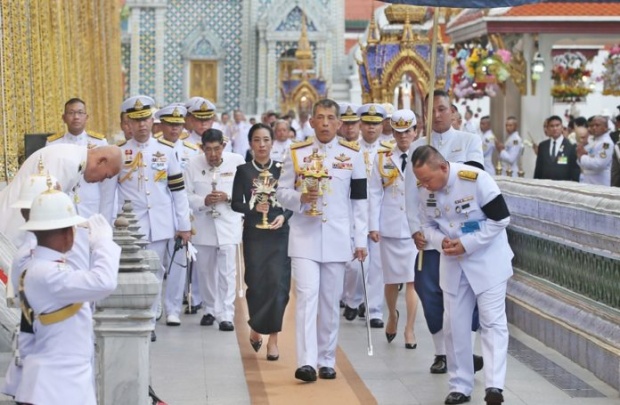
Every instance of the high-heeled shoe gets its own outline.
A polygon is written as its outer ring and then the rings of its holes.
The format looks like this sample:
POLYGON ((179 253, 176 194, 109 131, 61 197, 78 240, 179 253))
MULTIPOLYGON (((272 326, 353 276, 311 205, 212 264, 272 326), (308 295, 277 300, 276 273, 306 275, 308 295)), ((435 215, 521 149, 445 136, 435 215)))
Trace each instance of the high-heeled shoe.
MULTIPOLYGON (((413 343, 408 343, 406 341, 405 345, 405 348, 408 349, 416 349, 417 347, 417 342, 413 343)), ((405 341, 407 340, 405 334, 405 341)), ((415 333, 414 335, 414 340, 415 338, 415 333)))
POLYGON ((260 339, 256 341, 252 340, 252 338, 248 339, 250 340, 251 345, 255 352, 257 352, 259 351, 261 347, 263 342, 262 339, 260 339))
POLYGON ((269 352, 269 348, 268 347, 266 358, 269 361, 277 361, 279 358, 279 353, 274 354, 270 354, 269 352))
POLYGON ((391 333, 385 332, 386 338, 389 344, 390 343, 394 340, 395 336, 396 338, 398 324, 399 316, 399 312, 400 311, 396 310, 396 315, 397 313, 396 320, 396 331, 393 333, 391 333))

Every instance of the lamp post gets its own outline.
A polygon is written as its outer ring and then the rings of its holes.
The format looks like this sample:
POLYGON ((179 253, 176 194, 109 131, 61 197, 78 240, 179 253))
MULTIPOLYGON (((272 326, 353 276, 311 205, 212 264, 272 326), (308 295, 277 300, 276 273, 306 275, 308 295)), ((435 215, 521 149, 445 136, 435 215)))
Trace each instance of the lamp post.
POLYGON ((545 72, 545 65, 544 61, 539 52, 536 52, 532 61, 531 66, 531 73, 532 91, 532 95, 536 95, 536 82, 541 79, 541 75, 545 72))

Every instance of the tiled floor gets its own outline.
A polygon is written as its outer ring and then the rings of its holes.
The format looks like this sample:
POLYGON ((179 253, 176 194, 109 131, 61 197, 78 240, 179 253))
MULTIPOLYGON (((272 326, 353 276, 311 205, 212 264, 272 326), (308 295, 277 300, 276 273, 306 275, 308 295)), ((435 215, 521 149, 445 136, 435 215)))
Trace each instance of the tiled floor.
MULTIPOLYGON (((162 324, 157 327, 158 341, 151 346, 151 372, 152 384, 156 391, 169 405, 238 404, 263 403, 255 399, 251 402, 236 334, 219 332, 216 327, 202 327, 198 325, 200 315, 183 316, 181 327, 167 327, 162 324)), ((348 322, 342 317, 339 344, 358 374, 377 400, 377 404, 388 405, 406 404, 441 405, 447 393, 447 375, 432 375, 427 371, 433 359, 432 343, 420 310, 416 323, 416 334, 418 347, 415 351, 405 349, 401 330, 391 345, 386 342, 383 329, 372 329, 373 357, 368 356, 365 323, 358 319, 348 322)), ((586 384, 601 393, 602 397, 574 397, 554 385, 527 365, 509 355, 505 394, 506 404, 523 405, 605 405, 620 404, 620 396, 618 392, 595 378, 592 374, 516 329, 511 327, 511 352, 519 350, 523 358, 523 350, 530 349, 534 352, 525 352, 525 357, 532 357, 545 364, 555 363, 554 369, 562 368, 566 373, 561 378, 577 384, 586 384)), ((484 388, 483 376, 479 372, 476 376, 476 382, 471 404, 483 404, 484 388)), ((300 387, 299 396, 289 402, 299 405, 312 402, 303 396, 303 388, 300 387)), ((11 404, 0 396, 0 404, 11 404)), ((404 305, 402 296, 398 305, 404 305)), ((295 370, 290 369, 291 380, 295 370)), ((399 310, 404 314, 404 306, 399 310)))

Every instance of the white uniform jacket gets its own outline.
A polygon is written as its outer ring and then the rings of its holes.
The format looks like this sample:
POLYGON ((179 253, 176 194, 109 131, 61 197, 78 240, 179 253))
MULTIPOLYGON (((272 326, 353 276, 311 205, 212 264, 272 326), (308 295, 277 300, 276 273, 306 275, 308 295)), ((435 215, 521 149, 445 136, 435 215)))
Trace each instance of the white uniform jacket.
POLYGON ((291 139, 284 142, 279 141, 275 140, 273 142, 273 146, 271 150, 270 158, 275 161, 279 162, 283 162, 285 156, 289 153, 289 149, 291 145, 291 139))
MULTIPOLYGON (((440 134, 433 131, 431 134, 431 145, 435 147, 443 156, 447 161, 452 162, 462 163, 469 162, 478 162, 482 167, 484 161, 482 147, 482 142, 479 135, 469 133, 455 130, 451 127, 444 133, 440 134)), ((408 167, 409 172, 405 179, 405 193, 407 218, 411 234, 421 230, 419 211, 417 179, 415 177, 410 161, 408 167)), ((427 139, 424 137, 413 142, 409 149, 408 155, 410 160, 414 151, 420 146, 427 144, 427 139)), ((427 245, 426 250, 432 250, 433 248, 427 245)))
POLYGON ((176 231, 191 231, 188 201, 183 176, 179 162, 176 156, 173 144, 163 139, 158 140, 151 137, 144 144, 132 139, 119 145, 123 151, 124 163, 118 178, 118 195, 120 202, 127 200, 131 201, 141 232, 146 235, 147 240, 151 242, 173 238, 176 231))
POLYGON ((306 258, 320 263, 352 261, 353 255, 351 248, 351 221, 354 221, 354 243, 357 248, 367 247, 368 220, 368 209, 365 167, 362 154, 358 150, 357 144, 340 140, 336 137, 325 145, 313 137, 309 137, 306 141, 297 143, 291 146, 290 154, 285 159, 276 194, 278 200, 283 207, 295 212, 289 222, 290 228, 288 252, 290 257, 306 258), (317 209, 323 212, 322 216, 316 217, 305 215, 304 211, 310 209, 310 204, 300 203, 302 184, 302 171, 306 166, 313 149, 317 149, 319 154, 324 155, 323 166, 331 177, 328 181, 328 189, 317 201, 317 209), (352 215, 347 215, 350 204, 352 208, 352 215))
POLYGON ((39 160, 41 156, 46 171, 56 178, 61 187, 62 191, 72 196, 75 189, 82 178, 87 158, 87 148, 84 146, 64 144, 58 144, 43 148, 33 153, 23 164, 13 179, 5 188, 0 191, 0 212, 3 219, 0 223, 0 231, 18 247, 23 243, 25 231, 18 229, 25 222, 18 209, 10 208, 12 204, 18 201, 22 186, 28 181, 30 175, 37 174, 39 160))
POLYGON ((377 154, 368 183, 369 215, 369 231, 378 231, 382 237, 399 238, 410 238, 411 234, 409 230, 405 208, 405 177, 411 172, 406 169, 410 166, 409 160, 404 174, 401 170, 402 161, 401 156, 402 152, 398 148, 380 150, 377 154))
POLYGON ((598 137, 590 140, 586 147, 587 155, 584 155, 577 161, 582 170, 581 182, 588 184, 596 184, 609 186, 611 181, 611 166, 613 154, 613 142, 608 132, 598 137))
POLYGON ((495 150, 496 149, 495 144, 496 139, 492 131, 489 130, 482 134, 482 144, 484 159, 484 167, 486 172, 493 176, 495 175, 495 169, 492 158, 495 150))
POLYGON ((215 204, 215 209, 221 215, 213 219, 211 212, 213 207, 205 205, 205 197, 212 192, 214 176, 217 182, 216 190, 224 192, 231 198, 234 177, 238 166, 245 163, 244 159, 237 153, 223 152, 222 161, 216 172, 208 163, 204 155, 193 156, 190 160, 186 173, 188 196, 194 219, 194 226, 197 232, 192 238, 192 242, 197 245, 217 246, 241 243, 242 233, 242 214, 233 211, 229 201, 215 204))
POLYGON ((96 405, 92 374, 93 338, 93 323, 90 302, 106 298, 117 286, 117 275, 121 249, 112 240, 99 242, 92 252, 92 264, 89 270, 83 269, 75 269, 62 262, 62 253, 43 247, 36 247, 33 254, 33 259, 28 263, 24 280, 24 290, 30 305, 36 315, 53 312, 75 303, 83 303, 76 314, 56 323, 43 325, 37 317, 33 324, 35 339, 33 350, 24 360, 22 381, 16 395, 16 401, 35 404, 64 405, 96 405))
POLYGON ((174 149, 182 171, 185 173, 189 164, 189 161, 192 156, 200 155, 201 151, 200 147, 193 143, 188 141, 184 141, 179 139, 174 144, 174 149))
POLYGON ((243 121, 238 123, 233 123, 230 127, 230 132, 226 134, 228 138, 227 144, 230 144, 232 148, 232 152, 236 153, 240 155, 245 159, 246 153, 250 149, 249 145, 248 134, 251 126, 248 122, 243 121))
MULTIPOLYGON (((522 154, 523 148, 523 143, 518 131, 514 131, 506 140, 505 145, 505 149, 500 152, 499 156, 499 160, 503 162, 512 172, 512 177, 517 177, 519 170, 519 160, 522 154)), ((507 171, 506 166, 503 170, 507 171)))
POLYGON ((500 189, 490 175, 484 171, 467 165, 450 163, 448 184, 440 191, 432 192, 420 187, 419 198, 423 221, 423 231, 431 247, 442 253, 442 241, 446 236, 451 239, 460 239, 466 253, 460 256, 447 256, 442 254, 440 260, 440 285, 443 291, 456 295, 463 271, 476 296, 481 293, 507 280, 513 273, 511 262, 513 253, 509 246, 505 229, 510 221, 509 217, 496 221, 487 218, 482 208, 501 194, 500 189))
MULTIPOLYGON (((88 183, 82 178, 72 197, 76 205, 78 214, 88 219, 92 214, 101 213, 110 223, 114 215, 115 203, 114 193, 115 185, 114 181, 110 180, 106 180, 98 183, 88 183)), ((85 131, 81 134, 76 136, 69 133, 53 135, 47 138, 46 146, 62 144, 67 144, 85 146, 89 149, 101 146, 109 145, 106 139, 103 135, 85 131)))

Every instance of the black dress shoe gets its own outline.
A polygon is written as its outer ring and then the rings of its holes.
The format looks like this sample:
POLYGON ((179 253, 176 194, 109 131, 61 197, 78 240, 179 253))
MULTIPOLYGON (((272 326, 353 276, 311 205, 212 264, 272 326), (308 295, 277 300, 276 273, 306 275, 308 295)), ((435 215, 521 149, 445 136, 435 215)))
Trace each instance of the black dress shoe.
POLYGON ((336 377, 336 371, 331 367, 320 367, 319 370, 319 378, 324 379, 335 379, 336 377))
POLYGON ((408 349, 416 349, 417 347, 417 343, 405 343, 405 348, 408 349))
POLYGON ((478 372, 479 371, 483 368, 484 364, 483 357, 474 354, 473 357, 474 373, 478 372))
POLYGON ((465 403, 470 401, 471 397, 459 392, 450 392, 446 398, 444 403, 448 405, 461 404, 465 403))
POLYGON ((295 378, 306 382, 313 382, 317 380, 317 376, 316 372, 314 368, 308 365, 306 365, 297 369, 295 373, 295 378))
POLYGON ((370 320, 370 327, 373 328, 382 328, 384 327, 384 323, 383 320, 376 318, 374 318, 370 320))
POLYGON ((447 364, 446 355, 436 355, 435 358, 434 362, 430 368, 430 373, 433 374, 443 374, 447 373, 447 364))
POLYGON ((206 314, 201 318, 200 325, 205 326, 210 326, 214 324, 215 318, 214 316, 210 314, 206 314))
POLYGON ((190 315, 197 314, 201 308, 201 304, 197 305, 193 305, 190 307, 186 307, 184 313, 190 315))
POLYGON ((222 331, 234 331, 234 326, 232 322, 228 321, 223 321, 219 323, 219 330, 222 331))
POLYGON ((358 310, 358 316, 361 318, 365 318, 366 310, 365 304, 363 303, 359 305, 358 310))
POLYGON ((154 331, 151 331, 151 337, 150 335, 151 341, 151 342, 155 342, 157 339, 156 335, 154 331))
POLYGON ((484 400, 485 400, 487 405, 498 405, 504 402, 504 398, 502 392, 502 390, 498 388, 490 387, 491 388, 486 388, 486 394, 484 400))
POLYGON ((358 314, 358 310, 345 305, 343 316, 344 316, 346 320, 350 321, 354 320, 357 316, 358 314))

